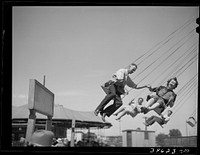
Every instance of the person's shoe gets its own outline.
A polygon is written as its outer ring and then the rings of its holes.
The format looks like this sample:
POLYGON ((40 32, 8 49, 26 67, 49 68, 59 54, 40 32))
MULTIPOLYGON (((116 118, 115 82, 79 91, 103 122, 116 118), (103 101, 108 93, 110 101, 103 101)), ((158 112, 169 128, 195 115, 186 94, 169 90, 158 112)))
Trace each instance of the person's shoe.
POLYGON ((102 117, 103 122, 105 122, 105 118, 106 114, 104 113, 103 112, 101 119, 102 117))
POLYGON ((148 113, 149 110, 146 108, 144 108, 144 113, 143 111, 144 114, 148 113))
POLYGON ((144 113, 145 109, 144 111, 145 107, 141 107, 141 113, 144 113))
POLYGON ((101 111, 99 112, 101 116, 104 114, 103 111, 101 111))
POLYGON ((145 107, 141 107, 141 113, 142 113, 146 114, 148 111, 149 110, 145 107))
POLYGON ((94 113, 97 117, 99 113, 99 110, 95 110, 94 113))

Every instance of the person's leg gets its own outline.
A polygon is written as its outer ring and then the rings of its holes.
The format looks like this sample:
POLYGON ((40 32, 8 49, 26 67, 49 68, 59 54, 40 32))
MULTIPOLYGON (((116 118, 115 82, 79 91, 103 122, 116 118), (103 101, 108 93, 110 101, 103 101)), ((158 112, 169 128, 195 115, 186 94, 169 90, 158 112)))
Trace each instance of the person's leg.
POLYGON ((146 106, 141 107, 141 112, 145 114, 149 112, 149 111, 148 107, 153 105, 155 102, 156 101, 155 98, 151 97, 153 98, 150 98, 146 104, 144 105, 146 106))
POLYGON ((145 122, 145 125, 148 126, 152 125, 156 120, 156 116, 152 116, 148 118, 147 118, 145 122))
POLYGON ((121 118, 122 117, 127 114, 127 111, 124 110, 124 111, 120 113, 116 119, 116 120, 120 120, 121 118))
POLYGON ((117 115, 125 110, 125 107, 121 107, 114 113, 112 114, 116 116, 117 116, 117 115))
POLYGON ((146 102, 145 106, 147 109, 148 107, 153 105, 155 101, 155 100, 156 99, 152 98, 150 99, 149 99, 147 103, 146 102))
POLYGON ((129 106, 127 106, 123 109, 125 110, 119 114, 119 115, 116 119, 116 120, 120 120, 122 116, 123 117, 125 115, 130 113, 129 106))
POLYGON ((114 103, 106 108, 106 109, 101 112, 106 114, 106 116, 110 117, 117 109, 121 107, 123 103, 121 98, 120 95, 116 95, 114 99, 114 103))
POLYGON ((114 85, 111 85, 109 88, 109 92, 101 102, 95 110, 96 115, 97 114, 102 111, 105 106, 116 96, 116 90, 114 85))
POLYGON ((149 110, 153 110, 159 107, 161 105, 159 104, 161 103, 157 102, 156 103, 146 108, 149 110))

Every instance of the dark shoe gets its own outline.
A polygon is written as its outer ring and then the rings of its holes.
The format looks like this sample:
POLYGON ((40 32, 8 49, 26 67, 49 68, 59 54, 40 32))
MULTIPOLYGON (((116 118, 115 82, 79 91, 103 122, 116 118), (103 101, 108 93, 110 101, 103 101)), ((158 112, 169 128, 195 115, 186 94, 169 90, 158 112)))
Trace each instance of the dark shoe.
POLYGON ((146 108, 144 108, 144 114, 148 113, 149 110, 146 108))
POLYGON ((145 107, 141 107, 141 113, 142 113, 146 114, 148 111, 149 110, 145 107))
POLYGON ((101 111, 99 112, 101 116, 104 114, 103 111, 101 111))
POLYGON ((103 121, 104 122, 105 122, 105 118, 106 114, 104 112, 101 117, 103 121))
POLYGON ((145 109, 144 111, 145 107, 141 107, 141 113, 144 113, 145 109))
POLYGON ((94 113, 97 117, 99 113, 99 110, 95 110, 94 113))
POLYGON ((151 97, 149 94, 146 99, 147 102, 151 97))

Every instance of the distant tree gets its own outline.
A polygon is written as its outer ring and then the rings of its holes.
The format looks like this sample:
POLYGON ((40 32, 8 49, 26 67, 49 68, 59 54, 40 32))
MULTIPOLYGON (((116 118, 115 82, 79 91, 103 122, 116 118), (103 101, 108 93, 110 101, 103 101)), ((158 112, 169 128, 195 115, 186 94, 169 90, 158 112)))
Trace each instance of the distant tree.
POLYGON ((173 129, 169 130, 169 136, 172 137, 181 137, 182 135, 182 134, 179 129, 173 129))
POLYGON ((161 147, 164 147, 165 145, 164 139, 168 137, 169 136, 163 133, 161 133, 157 135, 156 138, 156 144, 161 147))

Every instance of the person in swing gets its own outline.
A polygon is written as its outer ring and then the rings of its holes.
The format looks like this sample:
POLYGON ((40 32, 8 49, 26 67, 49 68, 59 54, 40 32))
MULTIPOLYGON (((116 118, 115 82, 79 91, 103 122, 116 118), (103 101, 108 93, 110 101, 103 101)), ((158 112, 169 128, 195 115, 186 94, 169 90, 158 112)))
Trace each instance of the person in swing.
POLYGON ((136 103, 134 100, 134 98, 127 106, 121 107, 120 107, 118 111, 112 115, 118 116, 116 118, 116 120, 120 120, 121 118, 127 114, 128 115, 132 116, 134 118, 137 114, 141 112, 140 106, 141 107, 143 102, 143 98, 139 97, 136 103))
POLYGON ((126 85, 131 88, 136 89, 148 88, 148 86, 144 85, 146 86, 139 87, 133 82, 129 76, 130 74, 134 73, 137 69, 137 65, 134 63, 133 63, 129 65, 128 68, 119 69, 112 77, 108 82, 106 82, 104 86, 108 88, 107 94, 95 110, 94 112, 96 116, 100 113, 102 117, 102 120, 105 121, 105 116, 110 117, 118 108, 122 106, 123 102, 122 103, 121 95, 125 94, 125 87, 126 85), (113 104, 112 104, 106 108, 104 107, 112 100, 114 100, 113 104))
POLYGON ((147 120, 143 123, 147 126, 150 126, 154 124, 156 121, 162 128, 163 126, 162 125, 166 124, 170 119, 172 114, 172 110, 168 109, 167 112, 168 113, 157 115, 159 116, 154 115, 146 119, 147 120))
POLYGON ((145 114, 152 110, 156 110, 154 109, 158 108, 162 109, 161 113, 167 106, 173 107, 174 104, 176 99, 176 95, 173 90, 178 87, 178 81, 176 77, 175 77, 168 80, 166 86, 161 86, 153 88, 150 86, 148 86, 150 91, 152 92, 156 92, 156 94, 154 95, 148 95, 147 98, 147 102, 145 106, 143 107, 141 107, 141 112, 145 114))

